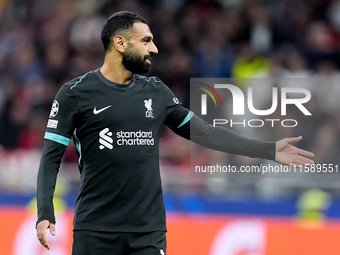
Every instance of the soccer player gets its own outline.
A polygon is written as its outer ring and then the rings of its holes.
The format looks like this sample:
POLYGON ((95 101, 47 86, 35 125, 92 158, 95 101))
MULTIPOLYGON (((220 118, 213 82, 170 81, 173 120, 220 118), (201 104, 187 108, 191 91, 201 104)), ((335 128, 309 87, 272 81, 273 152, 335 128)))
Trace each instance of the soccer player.
POLYGON ((164 123, 177 134, 209 148, 235 154, 270 159, 283 164, 296 165, 310 164, 314 162, 304 156, 313 157, 312 153, 296 148, 290 144, 300 141, 301 137, 284 139, 277 142, 264 142, 245 138, 227 129, 213 126, 203 121, 181 105, 168 87, 157 77, 148 78, 140 75, 148 72, 153 56, 159 52, 153 41, 153 36, 145 19, 137 14, 129 12, 119 12, 112 15, 104 25, 101 36, 105 52, 104 62, 101 67, 65 84, 56 95, 49 118, 45 135, 45 141, 38 174, 37 189, 38 219, 36 228, 38 238, 43 246, 50 249, 46 236, 47 228, 55 236, 55 218, 52 200, 57 174, 62 156, 73 135, 79 158, 79 168, 81 175, 81 184, 75 208, 72 255, 92 255, 96 254, 121 255, 131 254, 140 255, 166 254, 166 223, 159 168, 159 154, 158 147, 161 127, 164 123))

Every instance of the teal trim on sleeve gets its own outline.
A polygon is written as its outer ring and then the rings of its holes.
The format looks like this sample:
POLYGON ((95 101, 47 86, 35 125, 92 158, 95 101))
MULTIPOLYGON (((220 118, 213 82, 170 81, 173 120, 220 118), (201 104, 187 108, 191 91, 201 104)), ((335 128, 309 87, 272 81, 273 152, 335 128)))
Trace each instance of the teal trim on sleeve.
POLYGON ((77 136, 76 137, 76 132, 74 132, 74 135, 73 135, 76 146, 76 148, 79 154, 79 158, 78 163, 80 166, 80 162, 82 157, 81 150, 81 145, 79 140, 77 136))
POLYGON ((46 132, 44 138, 50 140, 51 140, 64 145, 67 146, 68 146, 69 143, 71 139, 68 138, 54 133, 46 132))
POLYGON ((194 113, 190 111, 187 115, 183 121, 177 128, 179 128, 184 125, 188 122, 190 121, 190 120, 194 115, 194 113))

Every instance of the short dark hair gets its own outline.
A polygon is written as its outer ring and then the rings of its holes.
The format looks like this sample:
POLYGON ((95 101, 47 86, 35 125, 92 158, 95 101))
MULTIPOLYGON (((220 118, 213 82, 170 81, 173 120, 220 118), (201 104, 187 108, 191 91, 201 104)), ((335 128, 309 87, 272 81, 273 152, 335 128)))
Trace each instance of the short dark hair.
POLYGON ((144 23, 148 25, 147 21, 140 15, 132 12, 126 11, 122 11, 113 14, 107 19, 103 27, 101 34, 101 39, 104 47, 105 53, 109 48, 111 43, 111 39, 115 36, 122 31, 127 30, 128 30, 136 23, 141 22, 139 23, 144 23))

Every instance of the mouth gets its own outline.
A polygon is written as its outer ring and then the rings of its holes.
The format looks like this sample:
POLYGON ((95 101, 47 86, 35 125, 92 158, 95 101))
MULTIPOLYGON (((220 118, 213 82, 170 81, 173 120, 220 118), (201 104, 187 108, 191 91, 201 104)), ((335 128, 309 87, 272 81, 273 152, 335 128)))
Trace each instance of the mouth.
POLYGON ((153 56, 152 55, 151 53, 145 56, 145 63, 149 65, 151 65, 153 56))
POLYGON ((150 65, 151 65, 151 62, 152 58, 146 58, 145 62, 150 65))

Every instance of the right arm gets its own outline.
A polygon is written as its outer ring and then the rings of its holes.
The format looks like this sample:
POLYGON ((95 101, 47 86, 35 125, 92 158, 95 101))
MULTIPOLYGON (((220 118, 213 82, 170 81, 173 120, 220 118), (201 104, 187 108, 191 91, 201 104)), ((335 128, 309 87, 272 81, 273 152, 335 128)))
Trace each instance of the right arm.
POLYGON ((38 239, 44 247, 48 249, 50 248, 47 241, 46 234, 47 229, 50 228, 51 235, 55 235, 55 219, 53 203, 53 196, 55 188, 57 176, 59 169, 62 157, 73 133, 76 125, 76 117, 78 113, 78 105, 74 95, 71 90, 69 85, 64 85, 57 94, 50 114, 46 132, 45 135, 45 141, 39 168, 37 182, 37 196, 38 218, 36 225, 38 239))
POLYGON ((38 216, 37 225, 43 220, 47 220, 52 223, 55 224, 54 210, 53 205, 53 195, 55 187, 58 172, 62 157, 66 148, 66 146, 56 142, 49 140, 45 140, 44 146, 39 168, 37 182, 37 198, 38 216))
POLYGON ((39 168, 37 182, 37 196, 38 218, 36 226, 37 230, 37 236, 42 245, 48 249, 50 248, 47 239, 46 234, 47 228, 50 228, 51 234, 54 235, 55 233, 55 219, 53 203, 53 196, 58 172, 62 157, 67 146, 50 140, 45 140, 44 146, 39 168))

